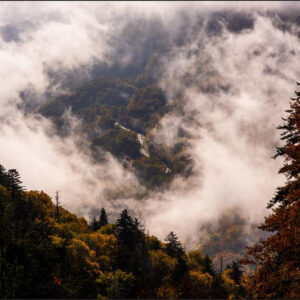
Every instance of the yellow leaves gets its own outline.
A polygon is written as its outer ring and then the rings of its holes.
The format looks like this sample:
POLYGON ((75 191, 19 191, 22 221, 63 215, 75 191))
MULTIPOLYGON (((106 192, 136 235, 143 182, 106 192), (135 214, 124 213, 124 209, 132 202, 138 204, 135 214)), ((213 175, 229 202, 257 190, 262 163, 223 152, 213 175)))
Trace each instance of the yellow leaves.
POLYGON ((76 215, 71 213, 65 209, 61 207, 60 207, 59 211, 60 215, 60 221, 63 223, 72 223, 77 221, 78 219, 76 215))
POLYGON ((204 256, 201 251, 197 250, 196 251, 192 251, 187 254, 187 261, 189 269, 194 270, 200 270, 202 269, 203 259, 204 261, 204 256))
POLYGON ((62 247, 64 243, 64 239, 58 236, 54 235, 52 237, 51 235, 52 243, 55 247, 62 247))
POLYGON ((69 253, 72 253, 72 256, 76 259, 80 259, 78 258, 84 257, 88 255, 90 249, 86 243, 79 239, 74 238, 71 240, 71 244, 67 246, 67 249, 69 253))
POLYGON ((223 272, 222 277, 224 281, 224 285, 229 294, 229 299, 235 299, 238 297, 240 289, 240 286, 234 282, 234 280, 230 277, 231 269, 227 269, 223 272))
POLYGON ((98 231, 98 233, 110 235, 114 234, 116 226, 115 224, 108 224, 106 225, 101 227, 98 231))
POLYGON ((6 188, 2 185, 0 183, 0 197, 4 197, 2 196, 8 197, 8 192, 6 188))
POLYGON ((115 258, 117 244, 117 240, 115 236, 113 235, 102 234, 98 232, 92 232, 94 233, 82 234, 78 235, 77 237, 79 238, 87 244, 95 253, 95 260, 106 270, 111 269, 113 261, 114 256, 115 258))
POLYGON ((88 245, 83 241, 79 239, 75 238, 73 238, 70 244, 66 247, 69 259, 73 268, 74 269, 81 270, 84 266, 88 267, 86 268, 89 274, 93 273, 100 274, 100 267, 97 261, 95 261, 96 259, 96 253, 95 251, 90 249, 88 245))
POLYGON ((79 239, 73 238, 71 241, 70 245, 67 246, 67 252, 74 262, 78 264, 85 260, 85 258, 92 258, 93 254, 93 253, 86 243, 83 241, 79 239))
POLYGON ((74 234, 78 234, 82 233, 87 232, 89 231, 88 227, 87 222, 84 218, 78 218, 71 220, 73 221, 67 221, 66 223, 66 219, 61 217, 60 216, 60 221, 62 225, 62 227, 68 231, 72 232, 74 234))
POLYGON ((195 289, 199 290, 206 289, 210 289, 213 281, 213 277, 210 274, 206 273, 202 273, 198 271, 191 271, 189 272, 192 284, 192 288, 195 289))
POLYGON ((91 249, 95 250, 97 254, 97 256, 102 255, 106 255, 110 256, 115 250, 116 249, 117 241, 116 237, 113 235, 102 234, 97 232, 92 232, 94 233, 82 234, 78 235, 78 237, 87 243, 91 249))
POLYGON ((222 277, 224 281, 227 286, 233 286, 235 285, 234 281, 230 276, 231 269, 227 269, 222 273, 222 277))
POLYGON ((37 191, 28 191, 26 192, 25 193, 25 198, 27 203, 31 206, 31 210, 37 211, 39 215, 43 215, 43 216, 47 215, 49 216, 53 214, 55 208, 50 197, 45 193, 42 190, 41 192, 37 191))
POLYGON ((171 274, 174 272, 176 263, 176 259, 174 258, 169 257, 166 253, 161 250, 154 251, 152 250, 150 251, 149 251, 151 263, 152 264, 153 272, 155 276, 159 281, 163 282, 167 282, 171 279, 171 274))

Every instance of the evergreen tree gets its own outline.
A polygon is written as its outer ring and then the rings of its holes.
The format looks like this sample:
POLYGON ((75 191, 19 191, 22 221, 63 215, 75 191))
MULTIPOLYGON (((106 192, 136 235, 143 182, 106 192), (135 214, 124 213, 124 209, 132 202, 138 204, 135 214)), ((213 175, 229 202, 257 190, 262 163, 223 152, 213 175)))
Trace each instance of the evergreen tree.
POLYGON ((166 237, 165 241, 167 242, 166 247, 166 253, 170 256, 176 258, 182 256, 184 252, 183 249, 181 242, 179 241, 177 236, 173 232, 169 232, 171 233, 166 237))
POLYGON ((99 228, 100 227, 104 226, 108 224, 108 221, 105 209, 103 207, 100 212, 99 224, 99 228))
POLYGON ((187 266, 184 250, 180 241, 179 241, 177 235, 172 232, 170 232, 170 233, 165 240, 166 240, 167 244, 166 245, 166 253, 170 256, 174 258, 176 258, 177 262, 175 266, 175 269, 173 277, 174 284, 178 284, 184 276, 188 269, 187 266))
POLYGON ((203 272, 206 273, 207 273, 213 276, 214 274, 215 276, 215 273, 213 269, 213 266, 212 261, 209 257, 208 255, 205 255, 203 263, 203 272))
POLYGON ((95 217, 94 217, 90 225, 93 231, 96 231, 100 228, 99 223, 96 219, 95 217))
POLYGON ((277 128, 282 131, 281 138, 284 142, 283 146, 277 148, 277 152, 275 158, 279 156, 284 158, 284 163, 279 172, 285 175, 287 180, 283 186, 279 187, 273 199, 269 203, 267 207, 273 211, 259 228, 272 233, 267 239, 248 249, 247 254, 243 262, 256 264, 258 267, 252 278, 252 282, 249 289, 256 297, 267 298, 300 298, 300 210, 300 92, 295 92, 297 97, 291 100, 287 118, 283 118, 284 124, 277 128))
POLYGON ((0 184, 3 186, 7 186, 8 182, 8 177, 5 169, 0 163, 0 184))
POLYGON ((127 209, 124 209, 121 213, 120 217, 116 223, 116 233, 118 241, 118 250, 116 264, 116 268, 119 268, 129 273, 133 273, 137 279, 135 287, 136 292, 141 286, 146 286, 147 282, 146 280, 149 275, 149 260, 148 249, 145 236, 144 229, 141 225, 138 219, 133 219, 128 213, 127 209))
POLYGON ((116 223, 116 233, 118 241, 117 267, 122 269, 128 272, 132 272, 136 267, 136 263, 134 260, 135 252, 138 246, 142 241, 144 237, 144 234, 142 230, 140 230, 138 222, 133 220, 131 216, 128 213, 127 209, 124 209, 121 213, 119 218, 116 223))
POLYGON ((4 167, 0 164, 0 298, 6 298, 11 297, 11 274, 12 260, 9 259, 10 255, 9 250, 12 249, 12 243, 14 239, 15 233, 15 226, 14 215, 15 207, 10 196, 8 189, 8 176, 4 167))
POLYGON ((121 213, 119 218, 116 223, 117 237, 120 242, 131 250, 135 247, 134 238, 135 238, 134 233, 135 229, 134 222, 132 218, 128 213, 128 209, 124 209, 121 213))
POLYGON ((240 268, 239 264, 237 262, 233 261, 231 266, 229 267, 231 270, 231 272, 229 273, 232 280, 234 280, 235 283, 239 285, 240 284, 241 276, 243 273, 241 269, 240 268))

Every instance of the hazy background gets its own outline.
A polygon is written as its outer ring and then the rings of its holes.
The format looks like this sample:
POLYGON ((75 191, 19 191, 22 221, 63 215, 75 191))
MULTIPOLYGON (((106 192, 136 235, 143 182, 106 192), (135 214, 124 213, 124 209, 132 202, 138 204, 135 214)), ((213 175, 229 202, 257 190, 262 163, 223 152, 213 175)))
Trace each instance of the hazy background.
POLYGON ((110 2, 1 2, 0 7, 0 161, 6 168, 16 168, 20 173, 27 189, 41 189, 53 196, 56 190, 60 190, 62 203, 73 212, 87 216, 92 207, 99 208, 104 206, 112 215, 126 206, 137 213, 151 233, 163 237, 173 229, 183 241, 194 242, 192 236, 197 234, 203 224, 217 220, 223 212, 234 207, 252 224, 260 221, 266 213, 266 205, 284 178, 276 174, 282 162, 271 158, 280 140, 280 133, 276 130, 295 88, 295 83, 300 77, 299 60, 300 4, 293 2, 232 2, 163 2, 110 2), (117 159, 106 153, 106 162, 102 164, 92 162, 84 136, 76 134, 80 123, 70 111, 65 113, 66 121, 71 125, 69 135, 63 138, 56 135, 50 122, 34 112, 40 104, 60 93, 68 93, 74 85, 97 75, 97 70, 123 69, 141 66, 159 46, 167 51, 161 58, 162 75, 159 83, 168 96, 168 102, 177 108, 162 118, 155 133, 155 141, 167 149, 180 139, 180 130, 187 132, 188 152, 194 160, 192 177, 186 178, 177 176, 168 190, 153 193, 145 199, 137 201, 135 196, 144 191, 133 173, 124 169, 117 159))

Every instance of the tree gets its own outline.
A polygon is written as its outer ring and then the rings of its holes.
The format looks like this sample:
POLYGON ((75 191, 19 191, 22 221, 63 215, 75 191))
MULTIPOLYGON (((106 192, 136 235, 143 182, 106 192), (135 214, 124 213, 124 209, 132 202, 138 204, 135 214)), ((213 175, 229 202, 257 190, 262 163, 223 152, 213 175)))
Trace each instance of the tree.
POLYGON ((129 248, 129 250, 133 250, 135 246, 134 239, 134 233, 135 229, 134 226, 134 222, 132 218, 128 213, 128 209, 124 209, 121 213, 119 218, 116 223, 117 238, 123 245, 129 248))
POLYGON ((242 273, 243 275, 243 271, 240 268, 239 264, 237 262, 233 261, 231 266, 229 267, 230 269, 229 275, 231 279, 236 283, 234 284, 240 284, 242 273))
POLYGON ((166 247, 166 253, 170 256, 177 259, 177 264, 176 262, 175 269, 173 279, 175 285, 176 285, 181 281, 188 269, 187 266, 184 250, 180 241, 179 241, 177 235, 172 232, 170 232, 166 239, 167 242, 166 247))
POLYGON ((0 183, 0 297, 5 298, 9 297, 9 293, 8 288, 11 282, 10 277, 7 271, 10 268, 11 264, 8 259, 9 254, 7 250, 10 245, 12 240, 13 240, 14 234, 13 218, 14 214, 14 207, 10 197, 7 189, 0 183))
POLYGON ((300 298, 300 209, 300 103, 300 92, 295 92, 297 97, 290 102, 290 109, 286 110, 288 117, 283 119, 284 124, 276 128, 282 130, 281 139, 285 142, 283 146, 277 147, 277 152, 274 158, 279 157, 285 158, 283 165, 278 172, 284 174, 287 180, 285 184, 277 189, 274 197, 269 203, 267 207, 272 210, 271 214, 265 218, 264 223, 258 228, 272 233, 269 237, 252 247, 248 248, 247 254, 243 262, 258 265, 257 269, 251 278, 252 279, 249 288, 255 296, 262 298, 300 298))
POLYGON ((231 295, 235 298, 245 297, 245 291, 244 287, 242 283, 242 278, 243 272, 239 264, 235 261, 233 261, 231 265, 228 265, 222 275, 226 288, 226 289, 229 293, 231 295))
POLYGON ((98 220, 94 217, 90 224, 90 226, 93 231, 97 231, 98 230, 103 226, 104 226, 108 224, 108 221, 105 209, 103 207, 100 211, 100 215, 98 220))
POLYGON ((93 231, 96 231, 100 228, 99 223, 96 219, 95 217, 94 217, 90 225, 93 231))
POLYGON ((116 234, 118 241, 118 248, 117 263, 118 267, 128 272, 132 272, 136 269, 137 265, 135 259, 136 254, 140 244, 144 241, 144 233, 139 227, 139 223, 133 220, 131 216, 128 213, 127 209, 124 209, 121 213, 119 218, 116 223, 116 234))
POLYGON ((177 258, 183 255, 184 251, 180 241, 179 241, 177 236, 173 232, 169 232, 171 233, 166 237, 165 241, 167 242, 166 247, 166 253, 170 256, 176 258, 177 258))
POLYGON ((128 273, 133 273, 139 279, 136 283, 135 287, 137 291, 141 286, 146 286, 148 282, 150 258, 149 259, 148 247, 145 236, 144 229, 141 225, 138 219, 133 219, 128 213, 127 209, 124 209, 121 213, 120 217, 116 223, 116 234, 118 242, 118 247, 116 263, 115 267, 123 270, 128 273))
POLYGON ((56 213, 56 219, 58 223, 59 221, 59 208, 60 204, 59 197, 59 192, 57 191, 56 190, 55 197, 56 213))
POLYGON ((100 212, 99 224, 99 228, 100 227, 104 226, 108 224, 108 221, 105 209, 103 207, 100 212))
POLYGON ((135 278, 132 273, 127 273, 119 269, 114 272, 102 273, 96 281, 99 286, 100 290, 100 295, 99 293, 98 298, 108 297, 109 298, 121 298, 130 297, 131 293, 131 291, 134 287, 135 283, 135 278))
MULTIPOLYGON (((117 222, 104 225, 96 232, 92 231, 86 220, 78 217, 59 205, 59 218, 57 212, 58 205, 45 192, 33 191, 24 191, 18 174, 15 170, 7 171, 0 164, 0 298, 70 298, 153 298, 177 298, 204 297, 223 298, 227 295, 224 291, 223 283, 220 278, 205 272, 211 268, 211 260, 203 256, 199 251, 192 254, 185 255, 182 245, 174 233, 169 233, 166 245, 153 236, 146 236, 144 228, 139 220, 130 216, 127 210, 123 210, 117 222), (190 272, 186 269, 188 260, 190 272)), ((103 209, 103 224, 107 222, 105 210, 103 209)), ((94 223, 98 226, 100 219, 94 219, 94 223)))
POLYGON ((209 257, 208 255, 205 255, 203 263, 203 272, 206 273, 207 273, 211 275, 215 275, 215 273, 213 267, 212 261, 209 257))

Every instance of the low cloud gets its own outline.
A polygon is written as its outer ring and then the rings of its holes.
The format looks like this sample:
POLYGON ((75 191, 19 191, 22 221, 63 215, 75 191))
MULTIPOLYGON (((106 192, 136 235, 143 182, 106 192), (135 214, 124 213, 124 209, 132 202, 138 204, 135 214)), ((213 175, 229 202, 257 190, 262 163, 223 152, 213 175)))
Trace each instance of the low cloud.
MULTIPOLYGON (((275 128, 282 122, 281 117, 288 106, 288 98, 295 88, 295 80, 300 77, 297 61, 300 51, 299 38, 292 32, 284 32, 274 26, 270 18, 255 15, 254 28, 239 34, 233 33, 223 28, 223 33, 215 37, 207 37, 202 32, 194 42, 174 50, 172 55, 166 58, 166 70, 162 87, 168 94, 171 105, 181 105, 183 114, 169 114, 162 119, 156 133, 156 139, 163 143, 165 137, 172 131, 172 143, 177 143, 173 133, 178 133, 178 125, 188 133, 188 152, 193 159, 193 174, 188 178, 177 177, 169 190, 153 197, 146 208, 152 213, 146 213, 149 227, 162 236, 167 234, 167 229, 172 228, 184 239, 189 236, 195 236, 194 244, 198 240, 197 231, 206 222, 216 222, 222 213, 232 207, 237 207, 250 224, 260 222, 267 213, 266 206, 278 186, 284 182, 283 176, 276 175, 282 162, 271 158, 280 142, 280 134, 275 128)), ((165 138, 165 146, 170 146, 170 139, 165 138)))
MULTIPOLYGON (((30 115, 24 116, 18 111, 10 112, 10 117, 1 123, 0 136, 0 157, 5 166, 11 168, 17 168, 24 182, 25 187, 32 189, 45 191, 54 197, 55 191, 60 191, 61 201, 66 207, 86 217, 90 215, 92 209, 106 207, 110 211, 120 208, 120 201, 125 204, 131 201, 131 197, 137 197, 139 185, 134 175, 129 171, 125 170, 119 162, 108 153, 102 153, 103 163, 95 163, 92 159, 85 141, 80 139, 79 135, 73 135, 72 130, 66 139, 54 135, 54 130, 51 123, 45 119, 30 115)), ((68 121, 72 123, 70 127, 75 131, 77 126, 81 126, 72 118, 68 121)))
MULTIPOLYGON (((298 3, 217 3, 207 2, 161 3, 157 2, 143 3, 78 3, 56 2, 50 3, 13 2, 0 4, 0 75, 2 83, 0 87, 0 161, 5 167, 19 169, 27 189, 43 189, 52 196, 57 189, 61 192, 62 202, 73 211, 86 216, 95 208, 105 207, 112 213, 127 207, 135 211, 144 221, 150 232, 162 237, 173 229, 186 242, 191 235, 196 237, 190 243, 196 243, 201 225, 218 219, 222 212, 234 206, 240 207, 250 223, 259 222, 266 213, 265 208, 275 189, 284 179, 276 174, 282 161, 270 159, 279 141, 279 134, 275 129, 288 105, 289 94, 295 89, 294 83, 300 76, 297 59, 300 53, 298 24, 290 24, 287 31, 278 26, 281 12, 287 15, 300 8, 298 3), (50 96, 68 91, 64 85, 64 77, 72 73, 73 77, 89 78, 90 72, 98 62, 113 66, 117 63, 122 66, 143 62, 144 54, 163 46, 169 50, 162 58, 162 65, 165 69, 160 85, 168 97, 169 105, 178 108, 161 119, 154 140, 170 149, 178 139, 182 127, 188 134, 188 153, 194 160, 193 173, 189 178, 176 177, 169 190, 158 193, 153 193, 146 199, 137 199, 144 193, 132 171, 126 169, 111 155, 103 152, 104 162, 96 164, 91 158, 86 141, 72 130, 66 139, 56 136, 50 121, 39 116, 25 113, 18 108, 24 104, 24 90, 36 106, 42 103, 50 96), (239 16, 247 16, 247 22, 242 22, 244 17, 227 18, 232 12, 239 16), (228 15, 218 14, 225 11, 228 15)), ((80 121, 68 116, 73 129, 80 125, 80 121)))

